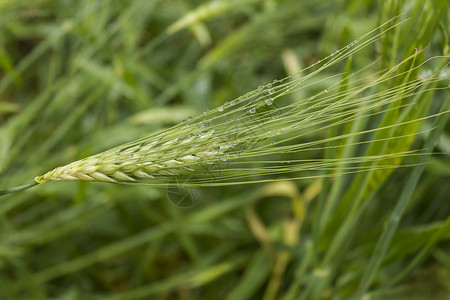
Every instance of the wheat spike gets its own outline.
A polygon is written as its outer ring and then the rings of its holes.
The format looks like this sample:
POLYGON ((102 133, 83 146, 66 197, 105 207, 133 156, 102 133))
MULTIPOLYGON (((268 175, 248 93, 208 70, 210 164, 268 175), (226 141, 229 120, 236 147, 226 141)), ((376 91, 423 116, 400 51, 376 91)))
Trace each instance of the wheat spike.
MULTIPOLYGON (((339 82, 317 94, 282 107, 275 105, 283 97, 310 85, 319 83, 315 79, 315 75, 346 58, 380 38, 386 31, 398 25, 388 22, 380 27, 301 72, 308 74, 300 78, 292 75, 263 86, 220 107, 196 117, 191 117, 183 123, 161 132, 55 169, 35 178, 35 182, 40 184, 50 180, 83 180, 119 183, 143 183, 161 185, 170 181, 175 177, 184 177, 192 185, 216 185, 225 184, 234 179, 244 179, 239 183, 254 182, 248 178, 257 175, 289 174, 291 178, 298 178, 297 172, 308 170, 323 170, 358 171, 357 167, 345 167, 350 163, 361 163, 366 165, 359 170, 397 167, 381 163, 392 157, 401 158, 415 153, 408 151, 404 152, 331 160, 312 159, 306 160, 272 161, 266 157, 276 153, 297 153, 314 149, 324 149, 325 142, 343 140, 349 136, 344 135, 305 143, 290 143, 295 139, 334 126, 352 122, 362 115, 368 116, 389 111, 388 105, 397 102, 405 106, 414 104, 413 96, 427 92, 432 88, 422 88, 445 79, 438 73, 398 84, 391 88, 381 88, 372 92, 373 88, 402 77, 422 66, 426 62, 407 71, 399 72, 400 68, 414 60, 415 54, 388 70, 371 76, 369 81, 366 77, 355 81, 355 86, 343 92, 339 92, 339 82), (211 166, 217 165, 227 160, 227 169, 211 170, 211 166), (250 159, 252 163, 258 162, 260 166, 256 168, 241 160, 250 159), (270 144, 259 143, 276 137, 275 141, 270 144), (377 165, 368 165, 367 162, 381 162, 377 165), (370 90, 367 96, 362 96, 370 90)), ((385 128, 391 128, 422 120, 418 119, 392 125, 385 128)), ((353 133, 355 135, 366 135, 369 131, 353 133)), ((385 141, 380 139, 367 141, 373 143, 385 141)), ((401 136, 390 139, 400 139, 406 136, 401 136)), ((371 131, 384 129, 378 128, 371 131)))
MULTIPOLYGON (((295 74, 262 86, 211 111, 207 110, 200 116, 192 117, 173 127, 147 137, 56 168, 34 179, 37 185, 48 181, 77 180, 98 181, 116 183, 142 183, 159 186, 165 185, 175 178, 183 178, 188 185, 221 185, 237 183, 260 182, 267 179, 251 179, 255 176, 284 175, 292 179, 301 178, 298 172, 316 170, 323 171, 356 172, 379 168, 392 168, 398 166, 388 164, 389 159, 415 155, 412 151, 339 159, 326 159, 314 158, 299 160, 294 155, 292 160, 282 161, 269 159, 272 154, 297 154, 301 152, 326 149, 326 143, 344 141, 348 134, 305 142, 291 142, 313 133, 318 133, 328 128, 352 122, 360 118, 388 112, 401 106, 415 105, 415 96, 437 88, 430 86, 448 78, 439 72, 402 82, 402 78, 423 66, 427 61, 406 71, 399 71, 406 65, 411 65, 416 56, 412 55, 390 69, 365 77, 356 72, 346 78, 355 77, 352 87, 341 92, 339 81, 319 93, 279 107, 285 97, 306 87, 320 83, 316 75, 333 65, 342 61, 381 38, 385 32, 400 24, 391 20, 348 45, 300 72, 300 78, 295 74), (401 82, 389 88, 389 84, 397 79, 401 82), (226 162, 226 168, 213 168, 226 162), (388 105, 398 103, 392 108, 388 105)), ((422 118, 370 130, 352 133, 354 137, 423 120, 422 118)), ((358 143, 374 143, 387 141, 383 138, 358 143)), ((402 139, 406 136, 393 136, 388 139, 402 139)))
POLYGON ((36 183, 43 183, 49 180, 85 180, 111 182, 135 182, 145 179, 154 179, 157 177, 165 177, 192 173, 198 165, 199 161, 205 162, 212 161, 224 156, 225 151, 224 148, 231 149, 234 145, 220 146, 211 141, 214 130, 202 132, 194 137, 192 134, 186 138, 177 138, 167 141, 150 142, 144 141, 123 146, 74 162, 65 166, 59 167, 43 175, 35 178, 36 183), (177 149, 181 150, 176 154, 177 149))

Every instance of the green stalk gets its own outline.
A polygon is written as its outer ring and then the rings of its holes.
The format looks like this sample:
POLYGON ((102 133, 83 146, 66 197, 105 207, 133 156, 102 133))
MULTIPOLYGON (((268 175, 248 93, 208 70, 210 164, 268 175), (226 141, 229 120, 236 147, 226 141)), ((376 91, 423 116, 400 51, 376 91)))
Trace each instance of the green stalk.
POLYGON ((16 187, 10 188, 4 190, 0 190, 0 196, 21 191, 28 189, 37 185, 39 183, 33 182, 35 183, 32 183, 16 187))
MULTIPOLYGON (((357 291, 355 295, 355 299, 361 299, 364 293, 368 290, 369 286, 378 270, 383 259, 385 257, 393 236, 397 228, 405 210, 409 202, 420 177, 423 172, 425 167, 424 163, 425 163, 431 154, 425 154, 418 158, 418 164, 412 172, 403 190, 399 200, 395 208, 378 241, 368 266, 365 271, 357 291)), ((450 104, 450 96, 448 96, 441 107, 440 113, 443 113, 436 118, 433 125, 434 129, 429 135, 424 146, 425 151, 429 152, 429 149, 433 149, 448 118, 448 113, 445 113, 450 104)))
POLYGON ((433 246, 447 235, 450 230, 450 218, 449 216, 441 227, 437 230, 435 232, 430 238, 426 244, 422 249, 406 267, 391 280, 387 284, 388 286, 392 286, 396 284, 401 280, 405 278, 407 275, 411 273, 414 268, 418 266, 419 263, 423 262, 423 261, 429 253, 433 246))

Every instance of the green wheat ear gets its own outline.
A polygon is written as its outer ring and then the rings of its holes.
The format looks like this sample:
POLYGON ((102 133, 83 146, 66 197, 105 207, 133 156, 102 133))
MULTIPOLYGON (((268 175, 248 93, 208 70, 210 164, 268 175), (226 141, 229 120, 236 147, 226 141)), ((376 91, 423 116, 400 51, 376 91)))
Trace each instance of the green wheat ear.
MULTIPOLYGON (((315 157, 301 160, 296 156, 302 152, 316 152, 326 149, 327 144, 334 141, 337 148, 351 136, 360 144, 373 144, 410 138, 417 134, 395 129, 411 124, 418 124, 429 116, 409 119, 354 133, 305 142, 303 137, 337 126, 343 126, 363 117, 388 114, 394 109, 416 105, 422 95, 438 89, 437 84, 447 79, 441 72, 402 81, 405 77, 433 60, 414 66, 415 54, 390 69, 364 77, 357 73, 345 76, 345 80, 358 76, 352 83, 351 87, 342 92, 339 82, 316 94, 286 105, 281 105, 287 96, 306 87, 319 83, 316 75, 333 65, 345 60, 382 37, 385 32, 399 25, 391 20, 313 65, 299 72, 304 76, 300 78, 295 74, 262 86, 215 109, 196 117, 191 117, 180 124, 144 138, 54 169, 34 179, 35 183, 2 191, 0 195, 19 191, 48 181, 79 180, 164 186, 170 185, 174 178, 188 186, 214 186, 279 180, 284 176, 291 179, 314 177, 310 172, 319 171, 330 174, 334 172, 348 173, 387 168, 395 168, 403 157, 417 155, 415 151, 382 152, 358 157, 325 159, 315 157), (360 137, 382 130, 395 132, 397 136, 375 135, 375 139, 363 141, 360 137), (274 154, 285 154, 289 160, 272 159, 274 154), (401 83, 389 88, 389 83, 397 80, 401 83), (409 70, 403 71, 407 65, 411 65, 409 70)), ((447 68, 448 63, 441 70, 447 68)))

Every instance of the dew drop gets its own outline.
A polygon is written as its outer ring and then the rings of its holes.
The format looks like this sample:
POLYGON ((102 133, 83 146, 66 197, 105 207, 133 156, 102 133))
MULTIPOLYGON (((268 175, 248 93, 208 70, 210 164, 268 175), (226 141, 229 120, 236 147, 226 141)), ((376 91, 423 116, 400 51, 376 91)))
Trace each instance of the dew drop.
POLYGON ((256 112, 256 108, 252 108, 248 111, 252 114, 256 112))
POLYGON ((194 119, 193 115, 192 117, 191 115, 188 119, 188 121, 190 121, 194 119))
POLYGON ((323 91, 326 93, 328 93, 328 90, 326 89, 323 91))
POLYGON ((275 79, 275 81, 274 79, 272 83, 275 84, 279 82, 278 79, 275 79))
POLYGON ((209 109, 206 109, 203 113, 205 114, 209 112, 209 109))
POLYGON ((265 86, 261 85, 258 87, 258 91, 259 89, 260 91, 264 89, 264 87, 265 86))
POLYGON ((265 100, 266 105, 270 106, 271 105, 272 105, 274 100, 272 99, 274 98, 269 98, 265 100))
POLYGON ((223 112, 224 110, 223 106, 220 106, 218 109, 219 112, 223 112))
POLYGON ((236 103, 235 99, 234 101, 233 99, 229 104, 231 105, 229 106, 234 106, 236 103))
POLYGON ((228 160, 228 156, 225 156, 221 158, 223 162, 224 161, 227 161, 228 160))
POLYGON ((274 94, 275 92, 275 90, 273 89, 269 89, 268 93, 270 94, 274 94))
POLYGON ((272 86, 273 85, 269 83, 268 85, 267 83, 267 88, 271 88, 272 86))

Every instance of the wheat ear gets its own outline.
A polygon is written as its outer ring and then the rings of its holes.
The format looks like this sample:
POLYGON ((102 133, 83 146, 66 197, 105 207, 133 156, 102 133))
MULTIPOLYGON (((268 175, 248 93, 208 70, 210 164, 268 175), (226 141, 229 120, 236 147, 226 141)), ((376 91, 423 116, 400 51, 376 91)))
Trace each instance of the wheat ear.
MULTIPOLYGON (((262 86, 211 111, 207 110, 200 116, 192 117, 173 127, 147 137, 71 163, 54 169, 35 178, 35 184, 41 184, 48 181, 73 180, 82 180, 118 183, 142 183, 159 186, 163 186, 180 177, 189 185, 228 185, 234 179, 243 179, 239 183, 266 181, 249 179, 253 176, 285 174, 291 179, 300 178, 298 172, 313 170, 355 172, 371 169, 397 167, 386 162, 390 159, 414 155, 414 151, 405 151, 394 153, 342 159, 315 159, 280 161, 268 159, 272 154, 295 153, 326 148, 324 144, 333 141, 344 141, 348 134, 306 143, 291 142, 308 134, 354 121, 358 118, 389 112, 389 104, 398 103, 403 106, 414 105, 414 99, 409 103, 405 101, 433 89, 428 87, 442 80, 439 73, 401 83, 392 88, 373 89, 404 76, 420 66, 401 72, 402 67, 414 60, 415 54, 392 68, 371 76, 369 81, 365 78, 355 80, 355 86, 341 92, 339 82, 314 95, 280 107, 278 105, 285 96, 320 82, 315 75, 342 61, 382 37, 384 33, 400 23, 393 24, 391 20, 313 65, 301 71, 302 77, 292 75, 262 86), (351 163, 359 163, 362 167, 347 167, 351 163), (228 164, 226 168, 213 168, 224 163, 228 164), (369 96, 361 96, 370 90, 369 96), (259 165, 254 167, 248 163, 259 165), (367 162, 379 163, 374 165, 367 162)), ((392 129, 413 122, 418 122, 423 119, 402 122, 374 130, 392 129)), ((363 131, 352 134, 361 136, 369 131, 363 131)), ((367 141, 373 143, 385 141, 380 139, 367 141)), ((400 140, 406 136, 396 136, 391 138, 400 140)))

